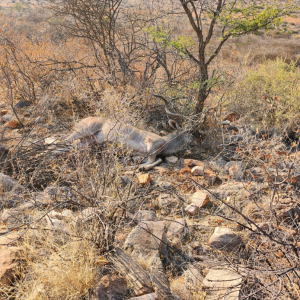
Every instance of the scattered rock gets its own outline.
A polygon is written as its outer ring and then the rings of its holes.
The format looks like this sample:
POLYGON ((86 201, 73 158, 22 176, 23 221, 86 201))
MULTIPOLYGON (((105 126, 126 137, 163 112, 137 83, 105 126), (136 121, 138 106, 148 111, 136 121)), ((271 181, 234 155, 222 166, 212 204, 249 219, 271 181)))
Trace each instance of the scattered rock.
POLYGON ((2 115, 6 115, 8 112, 8 110, 6 109, 2 109, 0 113, 2 115))
POLYGON ((128 299, 131 300, 159 300, 159 297, 157 293, 150 293, 152 294, 147 294, 139 297, 135 297, 128 299))
POLYGON ((144 174, 138 175, 138 180, 141 185, 143 185, 150 184, 151 180, 151 178, 150 173, 146 173, 148 174, 144 174))
POLYGON ((201 288, 201 285, 204 277, 203 276, 200 270, 199 266, 195 266, 190 264, 191 265, 188 265, 187 269, 184 273, 183 275, 185 282, 185 283, 188 288, 197 289, 201 288))
POLYGON ((68 232, 68 228, 66 224, 61 220, 53 218, 46 217, 48 218, 46 218, 48 226, 48 227, 54 230, 62 231, 67 232, 68 232))
POLYGON ((27 107, 31 105, 31 102, 25 100, 21 100, 13 107, 18 108, 22 108, 27 107))
POLYGON ((2 121, 5 123, 11 121, 12 121, 16 118, 12 115, 10 114, 6 114, 2 117, 2 121))
POLYGON ((154 211, 146 210, 140 210, 134 214, 131 214, 130 216, 131 218, 136 220, 140 222, 141 221, 152 221, 156 220, 156 213, 154 211))
POLYGON ((119 300, 124 299, 124 295, 126 294, 127 290, 127 282, 125 277, 117 275, 104 275, 100 280, 96 286, 95 291, 95 300, 119 300))
POLYGON ((185 167, 180 170, 180 174, 182 174, 191 173, 191 169, 189 167, 185 167))
POLYGON ((203 176, 204 174, 204 168, 199 166, 196 166, 192 168, 191 173, 192 175, 197 176, 203 176))
POLYGON ((48 145, 52 145, 53 143, 53 145, 56 144, 57 140, 58 142, 58 138, 54 137, 49 137, 51 138, 46 138, 44 141, 44 143, 48 145))
POLYGON ((69 187, 47 187, 44 191, 37 196, 36 200, 42 203, 49 204, 49 202, 61 202, 68 201, 73 199, 74 195, 72 191, 69 187))
POLYGON ((209 203, 209 195, 206 193, 202 191, 198 191, 194 193, 191 198, 191 201, 194 206, 200 209, 201 208, 205 206, 205 205, 209 203))
POLYGON ((184 166, 187 167, 187 166, 192 168, 193 167, 198 166, 203 168, 204 170, 207 166, 208 168, 208 163, 206 162, 204 162, 192 159, 184 159, 184 166))
POLYGON ((176 164, 178 160, 179 159, 175 156, 169 156, 171 157, 166 157, 165 159, 167 163, 172 164, 176 164))
POLYGON ((0 283, 4 285, 11 285, 13 281, 15 276, 18 275, 19 267, 22 261, 21 256, 21 249, 18 247, 3 247, 2 249, 1 247, 0 258, 0 283))
POLYGON ((14 129, 21 127, 21 124, 16 120, 11 120, 13 121, 9 121, 5 123, 5 127, 7 128, 14 129))
POLYGON ((237 161, 230 161, 225 165, 224 170, 226 172, 228 172, 231 178, 236 181, 240 181, 243 179, 244 173, 244 169, 243 162, 237 161))
POLYGON ((235 233, 234 233, 232 229, 224 227, 216 227, 214 232, 210 239, 209 240, 209 245, 214 248, 221 249, 223 249, 231 251, 235 249, 241 245, 242 243, 242 239, 235 233))
POLYGON ((232 271, 222 268, 224 269, 210 269, 209 272, 204 279, 203 282, 204 285, 209 288, 208 293, 206 299, 234 300, 238 300, 240 292, 242 280, 242 276, 232 271))
POLYGON ((165 221, 143 221, 131 231, 126 240, 123 248, 129 250, 133 256, 137 257, 142 256, 144 260, 149 259, 149 264, 154 265, 161 266, 160 256, 166 252, 166 241, 167 243, 166 234, 165 221))
POLYGON ((191 205, 187 205, 189 206, 185 207, 185 209, 184 209, 186 213, 190 215, 194 215, 198 213, 199 212, 199 208, 195 207, 197 206, 191 205))
POLYGON ((47 215, 51 218, 53 218, 61 220, 66 219, 73 219, 74 217, 74 213, 70 210, 66 209, 61 212, 53 211, 52 211, 47 215))
POLYGON ((15 222, 19 221, 22 222, 26 216, 26 212, 27 213, 34 207, 33 203, 26 203, 22 205, 21 205, 16 208, 6 209, 2 212, 1 217, 1 221, 5 223, 10 222, 15 222))
POLYGON ((174 220, 172 220, 167 232, 167 236, 168 238, 177 237, 181 235, 184 231, 186 224, 186 222, 184 218, 179 218, 174 220))

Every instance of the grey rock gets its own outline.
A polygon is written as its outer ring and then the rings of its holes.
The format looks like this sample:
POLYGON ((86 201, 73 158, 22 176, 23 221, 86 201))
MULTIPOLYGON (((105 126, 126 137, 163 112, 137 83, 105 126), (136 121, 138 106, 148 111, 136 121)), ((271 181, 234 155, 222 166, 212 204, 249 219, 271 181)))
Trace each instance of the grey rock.
POLYGON ((32 103, 28 101, 24 100, 21 100, 13 107, 18 108, 22 108, 30 106, 32 103))
POLYGON ((227 250, 232 251, 237 249, 243 243, 241 238, 235 233, 234 233, 232 229, 224 227, 216 227, 214 232, 210 239, 209 240, 209 245, 214 248, 227 250))

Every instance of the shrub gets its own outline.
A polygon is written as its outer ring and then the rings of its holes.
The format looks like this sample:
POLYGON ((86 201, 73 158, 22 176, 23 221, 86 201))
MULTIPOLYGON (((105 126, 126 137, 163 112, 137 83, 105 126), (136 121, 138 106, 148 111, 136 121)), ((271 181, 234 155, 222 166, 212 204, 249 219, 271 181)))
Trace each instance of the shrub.
POLYGON ((242 116, 243 121, 252 125, 257 128, 263 126, 268 126, 275 127, 281 131, 289 125, 299 114, 300 102, 300 98, 299 94, 300 90, 300 71, 294 62, 286 63, 284 59, 277 58, 275 61, 268 60, 257 67, 253 67, 246 70, 241 77, 236 82, 233 88, 229 93, 225 102, 228 110, 234 110, 242 116))

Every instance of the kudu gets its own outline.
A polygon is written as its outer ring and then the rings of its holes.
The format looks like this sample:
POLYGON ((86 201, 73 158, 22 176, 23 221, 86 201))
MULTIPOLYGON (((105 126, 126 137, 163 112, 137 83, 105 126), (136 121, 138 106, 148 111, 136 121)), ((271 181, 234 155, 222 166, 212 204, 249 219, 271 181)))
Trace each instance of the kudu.
MULTIPOLYGON (((185 149, 187 145, 191 144, 194 140, 191 134, 187 131, 182 130, 177 123, 177 122, 172 119, 169 120, 169 125, 177 131, 164 136, 160 136, 150 132, 138 129, 129 124, 98 117, 87 117, 76 124, 73 131, 64 141, 64 143, 68 143, 80 139, 80 146, 86 145, 95 142, 101 144, 105 142, 115 142, 123 148, 130 150, 136 156, 148 157, 147 162, 141 165, 142 169, 147 170, 151 169, 162 161, 161 159, 156 160, 156 155, 168 156, 185 149)), ((184 117, 171 111, 169 101, 160 95, 152 94, 155 96, 163 100, 165 104, 165 110, 169 117, 184 119, 184 117)))

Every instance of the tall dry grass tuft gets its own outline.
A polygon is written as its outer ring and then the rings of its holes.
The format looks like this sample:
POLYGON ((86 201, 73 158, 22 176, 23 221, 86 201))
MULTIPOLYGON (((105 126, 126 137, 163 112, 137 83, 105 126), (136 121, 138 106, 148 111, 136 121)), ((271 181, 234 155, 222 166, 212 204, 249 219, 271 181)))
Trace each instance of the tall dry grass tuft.
POLYGON ((97 275, 97 266, 101 257, 97 257, 97 253, 96 249, 92 243, 85 239, 73 238, 67 235, 63 236, 53 232, 38 230, 31 230, 25 235, 25 239, 23 245, 27 268, 27 273, 23 272, 20 278, 11 289, 1 289, 2 294, 8 299, 40 300, 57 299, 82 299, 88 297, 95 282, 97 275))

